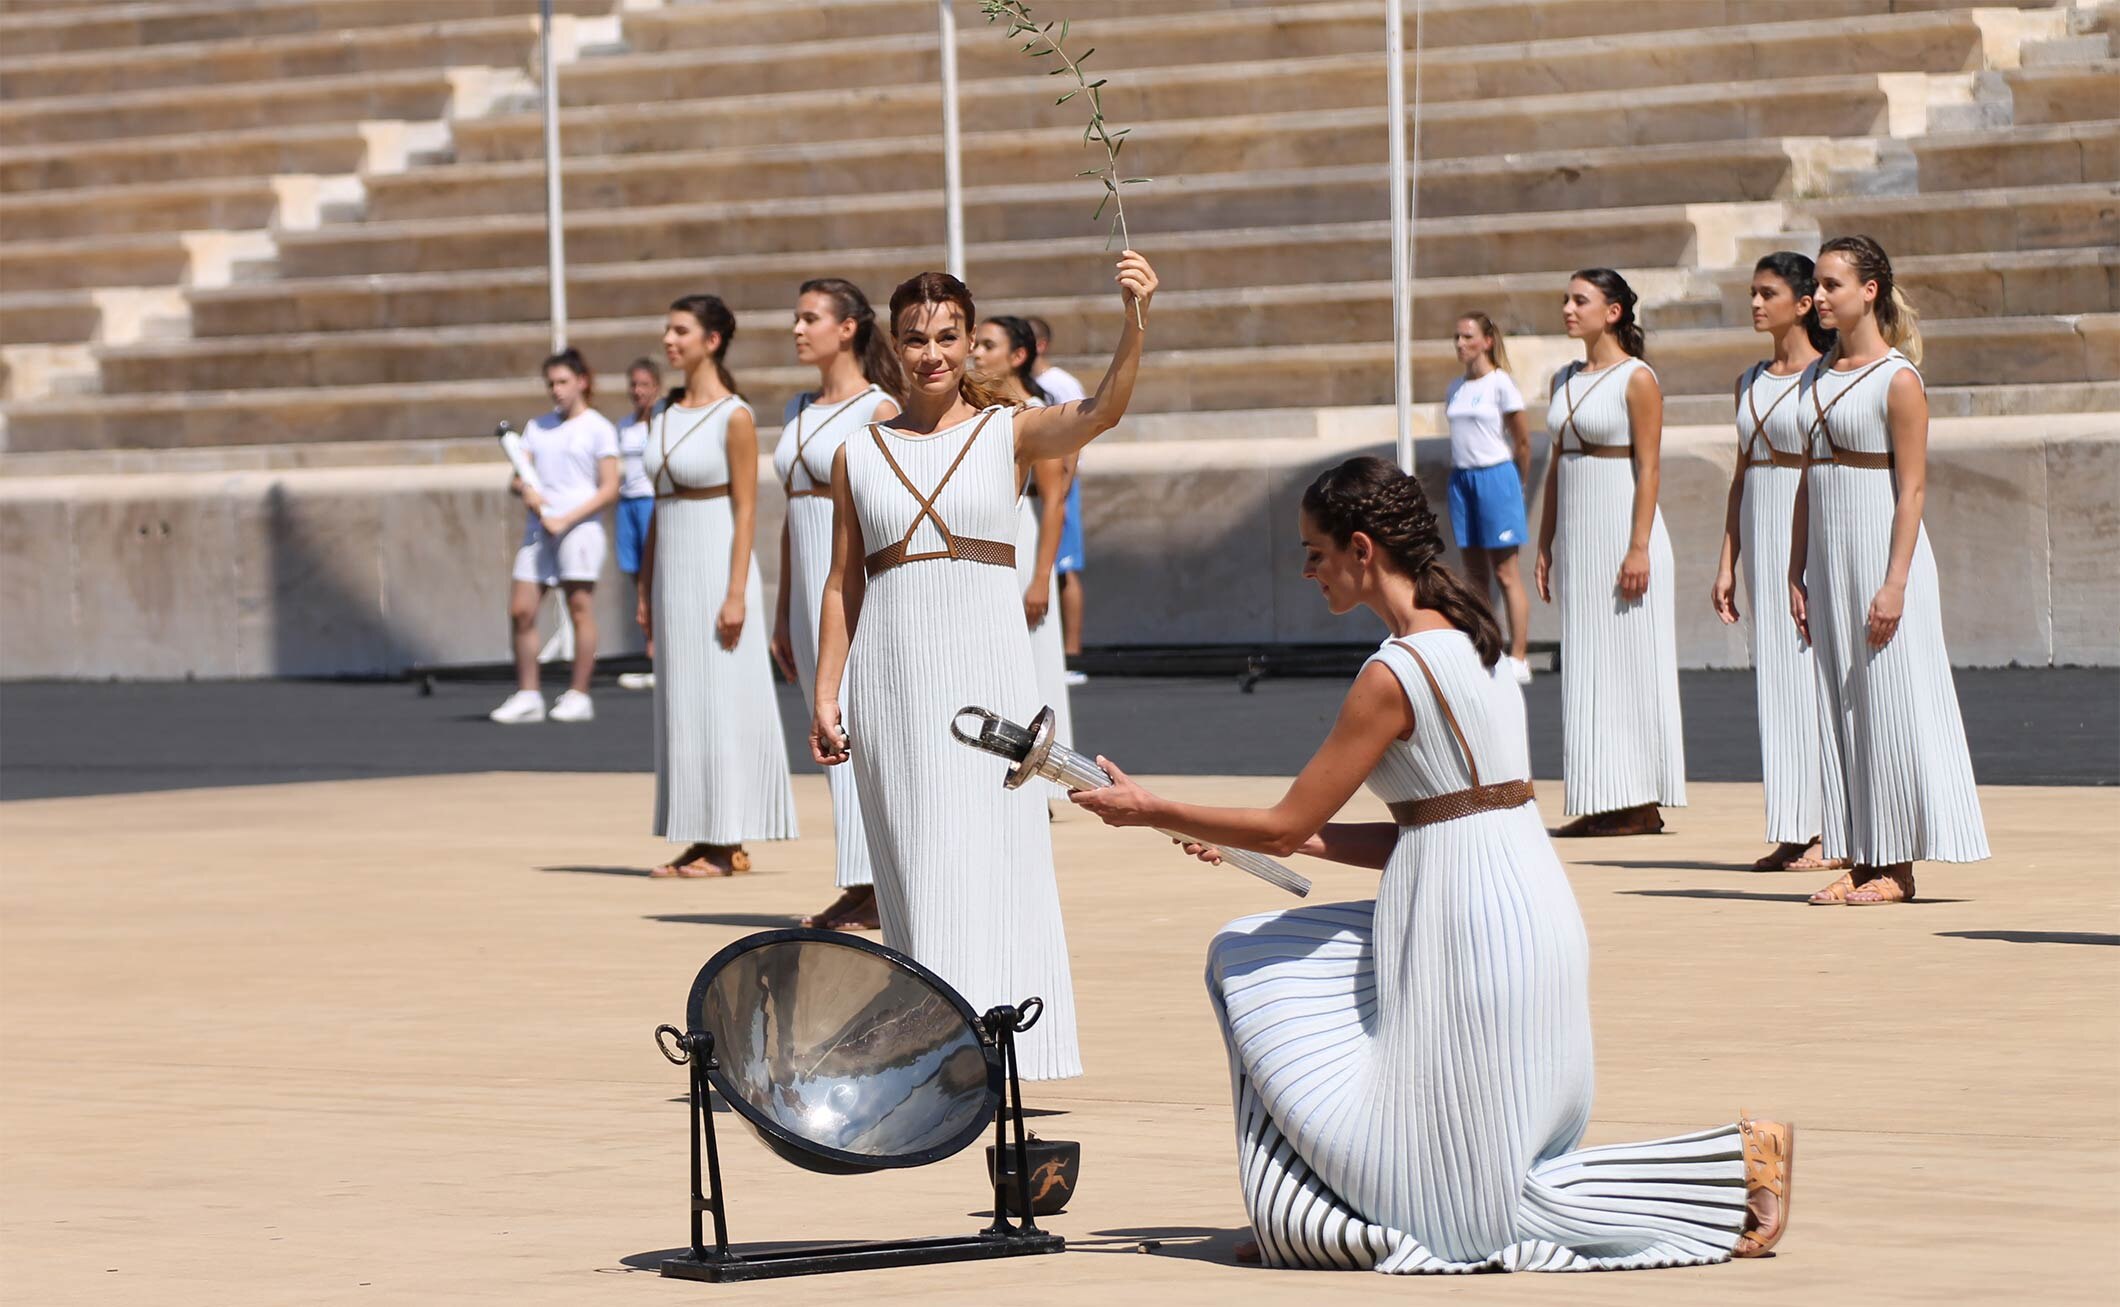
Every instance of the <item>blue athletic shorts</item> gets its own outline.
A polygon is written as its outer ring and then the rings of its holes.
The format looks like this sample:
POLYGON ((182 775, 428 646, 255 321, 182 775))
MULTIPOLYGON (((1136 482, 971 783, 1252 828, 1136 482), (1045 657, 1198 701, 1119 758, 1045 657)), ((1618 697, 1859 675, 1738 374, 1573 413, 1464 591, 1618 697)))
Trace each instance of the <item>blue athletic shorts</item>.
POLYGON ((621 498, 616 504, 617 548, 618 571, 627 575, 638 575, 641 569, 642 555, 655 504, 654 497, 621 498))
POLYGON ((1071 483, 1067 497, 1063 529, 1055 564, 1056 573, 1071 573, 1083 570, 1085 555, 1081 518, 1080 482, 1078 477, 1071 483))
POLYGON ((1459 547, 1489 549, 1519 547, 1526 542, 1526 511, 1521 482, 1514 462, 1504 462, 1480 468, 1455 469, 1450 477, 1448 493, 1452 525, 1459 547))

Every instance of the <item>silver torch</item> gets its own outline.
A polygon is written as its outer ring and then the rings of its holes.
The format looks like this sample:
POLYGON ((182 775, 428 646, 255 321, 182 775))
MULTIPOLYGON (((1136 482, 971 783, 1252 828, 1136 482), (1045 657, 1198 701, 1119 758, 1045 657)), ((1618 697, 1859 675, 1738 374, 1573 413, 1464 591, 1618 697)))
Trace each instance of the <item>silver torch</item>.
MULTIPOLYGON (((1028 727, 1017 725, 986 709, 970 706, 960 709, 951 722, 951 732, 959 742, 996 755, 1013 764, 1004 779, 1005 788, 1016 789, 1034 776, 1054 783, 1071 792, 1110 786, 1111 778, 1094 760, 1055 741, 1055 714, 1050 706, 1041 709, 1028 727), (978 723, 977 734, 967 733, 961 724, 969 717, 978 723)), ((1223 861, 1300 898, 1309 895, 1311 881, 1284 865, 1253 851, 1220 847, 1223 861)), ((1175 831, 1161 830, 1162 834, 1175 839, 1192 839, 1175 831)))

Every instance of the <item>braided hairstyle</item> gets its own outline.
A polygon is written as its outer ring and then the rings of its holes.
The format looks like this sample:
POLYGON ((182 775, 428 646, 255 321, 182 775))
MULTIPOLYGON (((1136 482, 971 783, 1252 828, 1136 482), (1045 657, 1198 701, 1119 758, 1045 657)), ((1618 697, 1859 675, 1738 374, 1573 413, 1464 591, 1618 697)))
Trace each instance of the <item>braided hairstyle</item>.
POLYGON ((1484 599, 1442 562, 1444 547, 1440 528, 1419 481, 1383 458, 1371 455, 1352 458, 1320 474, 1306 490, 1300 503, 1305 514, 1343 548, 1357 531, 1367 534, 1393 566, 1414 580, 1417 604, 1440 613, 1472 640, 1484 665, 1492 668, 1501 657, 1503 646, 1500 630, 1484 599))
MULTIPOLYGON (((719 336, 719 343, 711 351, 711 357, 722 385, 731 393, 740 395, 736 380, 724 362, 727 351, 737 330, 736 318, 720 297, 710 294, 689 294, 678 298, 669 305, 669 310, 686 312, 696 319, 705 333, 719 336)), ((672 390, 672 401, 682 396, 682 391, 672 390)))
POLYGON ((883 331, 878 328, 873 308, 864 293, 852 282, 839 278, 814 278, 801 283, 797 297, 814 293, 829 297, 838 320, 852 320, 857 324, 852 347, 864 378, 884 391, 902 406, 905 398, 905 382, 902 368, 883 331))
POLYGON ((1037 352, 1037 336, 1031 322, 1025 318, 1013 316, 990 316, 982 321, 999 327, 1008 340, 1011 354, 1020 349, 1025 352, 1025 362, 1012 368, 1016 379, 1026 395, 1044 404, 1050 404, 1053 398, 1036 379, 1034 369, 1037 352))
POLYGON ((1619 319, 1610 329, 1626 353, 1638 359, 1645 356, 1645 337, 1643 329, 1636 317, 1637 294, 1619 273, 1609 268, 1598 267, 1579 270, 1572 274, 1571 280, 1581 280, 1593 285, 1608 302, 1619 305, 1621 311, 1619 319))
MULTIPOLYGON (((890 300, 891 327, 894 338, 906 314, 912 309, 925 305, 953 306, 960 314, 967 338, 979 320, 971 293, 961 280, 945 272, 930 271, 921 273, 901 283, 894 291, 890 300)), ((983 409, 1002 402, 1001 398, 971 374, 970 368, 966 367, 959 380, 959 395, 974 408, 983 409)))
POLYGON ((1792 251, 1777 251, 1761 257, 1755 265, 1755 274, 1770 273, 1784 282, 1797 299, 1813 297, 1813 307, 1803 317, 1802 324, 1810 343, 1823 354, 1829 351, 1837 341, 1837 333, 1823 327, 1815 301, 1816 287, 1815 265, 1811 259, 1792 251))
POLYGON ((1878 291, 1873 310, 1885 341, 1918 367, 1923 351, 1918 315, 1912 305, 1897 288, 1889 258, 1879 243, 1867 234, 1833 238, 1822 245, 1820 255, 1839 254, 1848 262, 1862 281, 1876 283, 1878 291))

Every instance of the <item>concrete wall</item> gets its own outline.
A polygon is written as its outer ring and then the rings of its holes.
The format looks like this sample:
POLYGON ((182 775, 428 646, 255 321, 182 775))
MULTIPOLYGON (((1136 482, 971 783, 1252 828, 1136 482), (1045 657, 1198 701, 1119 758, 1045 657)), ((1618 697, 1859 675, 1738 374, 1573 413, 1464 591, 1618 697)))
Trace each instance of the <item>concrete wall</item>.
MULTIPOLYGON (((145 678, 396 673, 412 665, 504 661, 507 572, 522 521, 499 470, 487 463, 114 475, 0 476, 0 676, 145 678)), ((1299 493, 1318 469, 1358 451, 1387 452, 1388 413, 1316 410, 1235 428, 1242 436, 1107 443, 1084 461, 1092 645, 1349 641, 1376 635, 1366 618, 1331 619, 1300 571, 1294 524, 1299 493)), ((1927 517, 1943 582, 1947 641, 1959 665, 2120 664, 2120 419, 2088 416, 1937 422, 1927 517)), ((1662 506, 1677 553, 1680 660, 1689 667, 1745 664, 1744 627, 1723 628, 1707 607, 1735 441, 1727 427, 1691 427, 1668 433, 1662 506)), ((606 651, 638 648, 627 589, 609 570, 599 598, 606 651)), ((760 556, 771 595, 781 506, 773 491, 761 495, 760 556)), ((1418 451, 1432 501, 1441 507, 1448 450, 1432 437, 1418 451)), ((1533 638, 1556 638, 1556 614, 1534 600, 1533 638)))

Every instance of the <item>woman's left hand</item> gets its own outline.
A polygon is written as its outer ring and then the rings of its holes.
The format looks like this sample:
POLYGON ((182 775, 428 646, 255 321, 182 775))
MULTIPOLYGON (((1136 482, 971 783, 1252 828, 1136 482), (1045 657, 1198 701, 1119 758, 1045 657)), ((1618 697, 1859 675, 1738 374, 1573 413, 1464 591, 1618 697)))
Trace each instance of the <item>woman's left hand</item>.
POLYGON ((1075 792, 1070 797, 1072 803, 1093 813, 1108 825, 1117 827, 1154 825, 1153 814, 1157 801, 1154 795, 1140 786, 1107 758, 1100 756, 1095 761, 1112 779, 1112 784, 1103 788, 1075 792))
POLYGON ((1048 578, 1036 579, 1024 591, 1023 606, 1027 624, 1033 631, 1046 620, 1050 604, 1051 582, 1048 578))
POLYGON ((1884 649, 1896 634, 1902 618, 1904 602, 1904 588, 1888 582, 1878 590, 1869 607, 1867 617, 1867 642, 1872 651, 1884 649))
POLYGON ((1122 290, 1122 298, 1130 316, 1137 311, 1144 313, 1160 283, 1152 267, 1144 257, 1132 250, 1126 250, 1118 264, 1115 279, 1122 290))
POLYGON ((716 634, 721 647, 726 650, 732 650, 740 638, 746 618, 745 602, 740 594, 731 594, 724 602, 717 618, 716 634))
POLYGON ((1622 598, 1630 602, 1638 600, 1644 595, 1649 585, 1650 567, 1648 552, 1645 548, 1637 546, 1629 548, 1623 559, 1617 578, 1617 588, 1622 598))

